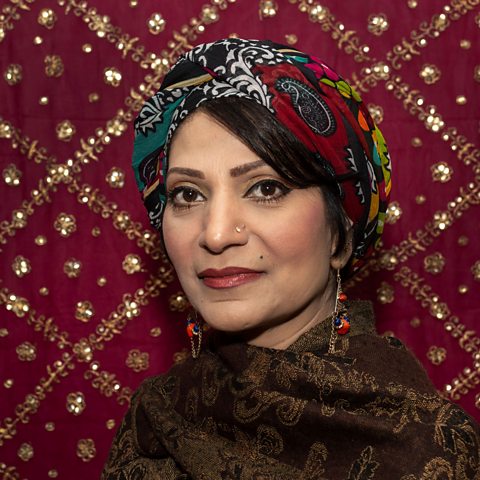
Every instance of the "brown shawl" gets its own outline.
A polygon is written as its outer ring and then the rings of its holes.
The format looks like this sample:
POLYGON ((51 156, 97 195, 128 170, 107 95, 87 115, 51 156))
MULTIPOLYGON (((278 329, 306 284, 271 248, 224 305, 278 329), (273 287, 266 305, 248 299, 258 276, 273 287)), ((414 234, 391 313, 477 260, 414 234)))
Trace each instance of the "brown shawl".
POLYGON ((397 339, 376 335, 371 310, 368 304, 361 302, 351 306, 352 327, 349 334, 337 340, 335 355, 327 354, 328 322, 324 322, 303 335, 286 351, 249 346, 243 343, 212 341, 210 347, 195 360, 190 358, 175 366, 166 374, 146 380, 136 393, 129 410, 115 438, 102 478, 106 480, 163 479, 241 480, 344 479, 355 480, 480 479, 479 426, 459 408, 440 397, 417 361, 397 339))

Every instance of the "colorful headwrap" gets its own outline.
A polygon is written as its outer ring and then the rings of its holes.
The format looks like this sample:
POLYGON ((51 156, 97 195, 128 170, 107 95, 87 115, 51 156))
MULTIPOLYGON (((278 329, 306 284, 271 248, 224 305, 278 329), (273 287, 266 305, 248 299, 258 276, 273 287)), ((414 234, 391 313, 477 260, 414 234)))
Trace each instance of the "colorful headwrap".
POLYGON ((339 185, 343 208, 355 226, 354 250, 351 271, 358 269, 364 257, 378 244, 383 228, 391 182, 389 154, 383 137, 358 94, 334 71, 319 59, 291 48, 268 41, 247 40, 231 38, 197 46, 181 57, 166 76, 159 91, 143 106, 135 122, 135 138, 133 162, 137 183, 153 226, 160 230, 166 200, 165 179, 168 163, 168 147, 174 131, 188 114, 210 99, 231 96, 247 98, 264 106, 314 154, 322 168, 326 180, 333 180, 339 185))

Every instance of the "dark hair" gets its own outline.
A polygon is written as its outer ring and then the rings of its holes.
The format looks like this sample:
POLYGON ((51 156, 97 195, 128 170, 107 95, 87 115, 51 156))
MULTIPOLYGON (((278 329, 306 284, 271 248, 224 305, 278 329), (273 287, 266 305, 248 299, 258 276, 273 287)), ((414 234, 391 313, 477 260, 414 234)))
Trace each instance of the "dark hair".
POLYGON ((332 232, 337 241, 335 256, 346 248, 347 234, 349 227, 347 216, 342 206, 338 186, 335 181, 326 178, 323 167, 317 158, 297 138, 293 133, 284 126, 263 106, 254 101, 239 97, 223 97, 206 101, 197 109, 211 116, 238 138, 293 186, 299 188, 305 188, 317 186, 321 189, 326 203, 327 219, 332 232))

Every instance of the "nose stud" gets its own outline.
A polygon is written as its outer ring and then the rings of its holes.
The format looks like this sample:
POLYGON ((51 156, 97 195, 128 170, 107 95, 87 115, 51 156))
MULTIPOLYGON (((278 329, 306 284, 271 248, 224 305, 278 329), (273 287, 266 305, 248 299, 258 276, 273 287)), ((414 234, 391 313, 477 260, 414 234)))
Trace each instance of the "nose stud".
POLYGON ((235 231, 238 233, 240 233, 246 228, 245 224, 241 224, 243 225, 238 225, 235 227, 235 231))

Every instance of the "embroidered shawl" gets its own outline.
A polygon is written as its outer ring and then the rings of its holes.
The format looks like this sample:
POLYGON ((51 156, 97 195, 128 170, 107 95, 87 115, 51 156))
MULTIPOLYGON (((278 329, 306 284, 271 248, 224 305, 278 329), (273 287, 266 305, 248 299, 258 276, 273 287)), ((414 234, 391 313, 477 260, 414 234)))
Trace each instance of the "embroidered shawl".
POLYGON ((116 436, 101 479, 109 480, 159 479, 228 480, 346 479, 353 480, 466 480, 479 479, 479 427, 462 409, 439 396, 416 359, 397 339, 376 335, 369 303, 362 302, 351 307, 352 327, 349 335, 337 340, 335 354, 328 354, 329 322, 324 322, 304 334, 287 350, 278 350, 255 347, 220 337, 214 338, 198 359, 188 358, 165 374, 146 380, 135 394, 128 412, 116 436))

